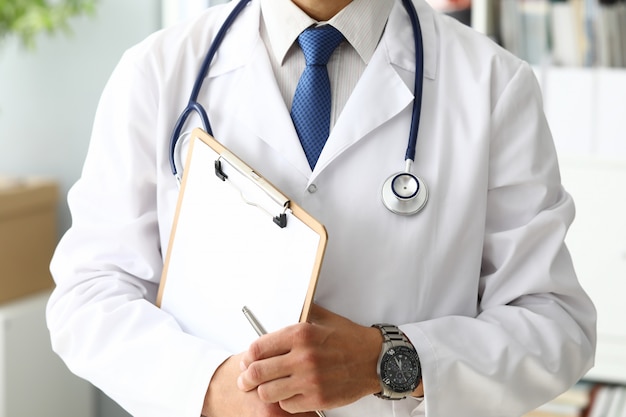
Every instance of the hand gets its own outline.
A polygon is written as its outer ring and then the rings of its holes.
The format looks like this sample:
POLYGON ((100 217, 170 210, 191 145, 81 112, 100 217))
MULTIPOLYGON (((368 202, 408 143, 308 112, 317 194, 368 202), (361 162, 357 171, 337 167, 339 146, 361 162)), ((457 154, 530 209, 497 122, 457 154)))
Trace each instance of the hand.
POLYGON ((242 372, 237 382, 239 389, 243 392, 256 392, 261 400, 268 404, 278 403, 283 410, 292 413, 316 410, 332 409, 352 403, 363 397, 381 391, 377 375, 377 363, 382 343, 382 336, 378 329, 362 326, 322 308, 313 305, 308 323, 300 323, 261 337, 242 356, 241 366, 242 372))
MULTIPOLYGON (((241 372, 240 366, 242 355, 232 356, 220 366, 215 373, 212 379, 204 401, 202 416, 217 417, 290 417, 293 415, 284 411, 276 404, 267 403, 260 400, 255 391, 245 392, 240 391, 236 386, 236 381, 241 372)), ((306 413, 297 415, 301 417, 316 417, 316 413, 306 413)))

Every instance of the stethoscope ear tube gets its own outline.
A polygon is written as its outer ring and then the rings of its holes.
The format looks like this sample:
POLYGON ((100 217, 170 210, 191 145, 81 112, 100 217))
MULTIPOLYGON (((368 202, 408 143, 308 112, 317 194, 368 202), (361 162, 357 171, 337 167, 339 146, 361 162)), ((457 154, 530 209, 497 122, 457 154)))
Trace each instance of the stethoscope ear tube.
POLYGON ((412 114, 412 119, 410 128, 409 141, 405 155, 405 160, 409 160, 414 161, 416 153, 416 146, 420 122, 421 108, 423 92, 423 77, 424 59, 423 44, 421 28, 415 8, 411 0, 402 0, 409 16, 414 33, 414 45, 416 57, 415 82, 414 85, 414 100, 412 114))
POLYGON ((207 75, 212 61, 228 30, 231 26, 233 22, 240 13, 251 0, 239 0, 239 2, 227 17, 212 43, 203 62, 198 76, 195 81, 187 106, 180 115, 170 138, 170 146, 169 144, 170 156, 169 160, 171 170, 174 176, 178 178, 182 177, 182 173, 178 172, 174 155, 177 143, 181 135, 182 130, 188 118, 193 111, 197 112, 201 119, 204 129, 208 134, 213 135, 208 115, 203 106, 199 104, 197 100, 204 81, 207 75))

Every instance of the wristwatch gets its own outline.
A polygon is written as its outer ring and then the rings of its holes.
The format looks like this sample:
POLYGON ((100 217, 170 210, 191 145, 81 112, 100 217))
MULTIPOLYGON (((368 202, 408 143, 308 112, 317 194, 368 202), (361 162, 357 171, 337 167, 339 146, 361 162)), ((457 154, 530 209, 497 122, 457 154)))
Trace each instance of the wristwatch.
POLYGON ((405 398, 411 394, 417 387, 421 380, 421 369, 419 357, 415 348, 409 340, 397 326, 389 324, 375 324, 371 327, 377 327, 381 332, 384 340, 378 362, 378 374, 382 390, 380 393, 374 394, 380 398, 390 400, 397 400, 405 398))

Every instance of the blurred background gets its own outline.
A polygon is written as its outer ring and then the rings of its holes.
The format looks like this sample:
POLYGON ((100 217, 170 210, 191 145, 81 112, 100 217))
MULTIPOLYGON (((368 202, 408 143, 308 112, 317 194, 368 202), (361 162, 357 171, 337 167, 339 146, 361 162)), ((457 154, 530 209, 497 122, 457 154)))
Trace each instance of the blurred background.
MULTIPOLYGON (((24 22, 12 28, 2 21, 27 0, 0 0, 0 417, 19 417, 46 413, 47 417, 120 417, 129 416, 111 400, 85 382, 71 375, 50 349, 43 314, 52 281, 46 269, 55 244, 71 223, 64 195, 79 176, 88 145, 95 109, 104 85, 123 52, 149 34, 221 1, 189 0, 82 0, 88 10, 67 9, 66 30, 29 33, 24 22)), ((547 405, 543 415, 579 415, 599 405, 593 400, 598 395, 614 412, 626 410, 626 304, 621 299, 626 290, 626 199, 623 192, 626 174, 626 0, 431 0, 432 7, 476 29, 532 64, 543 91, 545 107, 557 147, 565 186, 577 201, 577 218, 567 239, 581 281, 594 300, 599 310, 599 339, 597 364, 576 390, 583 393, 567 409, 570 414, 559 414, 547 405)), ((43 13, 29 17, 37 28, 58 22, 43 13)))

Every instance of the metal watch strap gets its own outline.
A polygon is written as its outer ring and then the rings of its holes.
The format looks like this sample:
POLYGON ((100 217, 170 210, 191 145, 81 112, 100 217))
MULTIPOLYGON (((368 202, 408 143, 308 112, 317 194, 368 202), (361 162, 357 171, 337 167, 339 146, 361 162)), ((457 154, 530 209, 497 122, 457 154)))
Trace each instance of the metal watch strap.
POLYGON ((371 326, 380 329, 384 339, 384 343, 391 343, 391 346, 397 346, 409 343, 412 346, 411 342, 397 326, 390 324, 386 324, 375 324, 371 326))
MULTIPOLYGON (((386 350, 401 346, 409 346, 414 349, 413 345, 403 332, 396 326, 388 323, 373 324, 372 327, 378 328, 381 332, 384 340, 381 351, 381 358, 386 350)), ((406 394, 397 393, 384 386, 381 379, 381 392, 375 394, 377 397, 388 400, 397 400, 405 398, 406 394)), ((380 368, 379 370, 379 378, 380 376, 380 368)))

